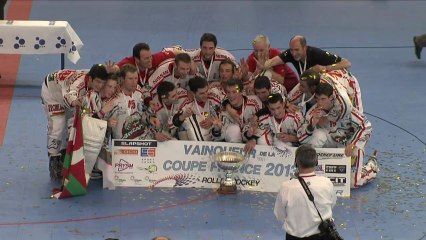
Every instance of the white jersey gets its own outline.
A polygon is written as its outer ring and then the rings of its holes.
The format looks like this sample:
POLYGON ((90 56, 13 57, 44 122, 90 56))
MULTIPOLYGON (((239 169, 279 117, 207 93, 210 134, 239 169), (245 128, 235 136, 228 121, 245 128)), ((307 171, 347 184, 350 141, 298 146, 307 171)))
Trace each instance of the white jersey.
MULTIPOLYGON (((270 94, 280 94, 285 100, 287 97, 287 91, 285 87, 281 84, 275 81, 272 81, 271 78, 271 74, 267 74, 271 72, 270 71, 266 71, 266 72, 259 74, 253 77, 249 78, 249 80, 243 82, 244 86, 244 94, 246 95, 250 95, 249 92, 249 88, 254 95, 255 91, 254 86, 255 79, 259 76, 265 76, 269 78, 271 88, 270 90, 270 94)), ((263 106, 266 107, 266 105, 263 106)))
POLYGON ((192 109, 193 113, 190 117, 186 118, 180 127, 179 132, 179 137, 181 140, 200 141, 212 141, 213 139, 211 132, 211 127, 207 129, 201 127, 199 123, 212 116, 219 116, 220 107, 210 97, 207 102, 200 102, 194 99, 194 100, 187 99, 187 100, 182 106, 180 113, 184 112, 188 109, 192 109))
POLYGON ((111 99, 117 103, 114 108, 108 113, 106 118, 109 119, 113 118, 117 119, 117 125, 112 129, 112 133, 113 139, 153 139, 153 131, 147 127, 149 114, 145 110, 142 93, 138 85, 137 89, 131 95, 127 95, 122 92, 118 93, 114 99, 111 99))
POLYGON ((291 103, 300 107, 302 114, 305 115, 308 109, 307 108, 307 103, 311 106, 315 104, 316 102, 315 95, 303 93, 300 89, 300 83, 298 83, 287 95, 287 100, 291 103))
POLYGON ((215 48, 215 53, 211 60, 207 61, 207 62, 202 59, 201 54, 201 50, 199 47, 198 49, 188 50, 185 51, 190 55, 192 60, 193 60, 197 67, 197 74, 205 79, 209 82, 220 81, 219 72, 219 66, 222 61, 229 59, 237 64, 233 55, 224 49, 220 48, 215 48))
POLYGON ((165 61, 152 73, 143 89, 144 95, 146 97, 151 97, 155 95, 159 84, 165 81, 169 82, 174 83, 176 87, 180 88, 187 89, 189 79, 195 76, 193 75, 188 75, 184 78, 176 78, 175 76, 174 59, 170 59, 165 61))
POLYGON ((98 93, 92 90, 88 90, 86 94, 83 99, 82 108, 87 110, 90 114, 90 116, 93 116, 94 114, 100 115, 99 113, 102 108, 102 101, 98 93))
MULTIPOLYGON (((355 108, 351 108, 353 109, 336 121, 328 115, 326 117, 328 121, 325 126, 321 126, 321 129, 325 129, 333 140, 333 141, 342 145, 346 145, 350 143, 354 144, 358 149, 364 149, 365 145, 369 139, 372 131, 372 127, 370 122, 355 108)), ((313 134, 307 128, 307 127, 311 121, 314 109, 316 109, 318 105, 314 105, 308 112, 306 115, 305 122, 299 130, 298 134, 300 142, 304 142, 304 141, 313 134)), ((333 103, 336 104, 336 98, 333 103)))
POLYGON ((180 110, 182 106, 187 100, 188 95, 186 90, 178 87, 177 92, 178 98, 178 102, 170 106, 167 106, 161 102, 158 95, 155 96, 151 102, 153 109, 150 109, 151 112, 155 114, 160 121, 161 123, 161 130, 162 132, 166 132, 170 134, 170 136, 174 136, 177 130, 173 124, 172 120, 174 115, 180 110))
MULTIPOLYGON (((258 97, 253 95, 254 96, 244 96, 243 105, 242 103, 241 109, 237 110, 237 112, 239 115, 240 128, 242 129, 245 125, 249 124, 252 118, 256 113, 258 111, 262 108, 262 103, 258 97)), ((224 118, 224 121, 223 119, 225 126, 228 122, 231 123, 238 124, 232 119, 226 111, 223 111, 222 114, 224 118)))
POLYGON ((88 80, 87 76, 88 70, 77 70, 63 69, 50 74, 48 74, 45 80, 45 84, 52 100, 55 99, 56 102, 64 105, 65 107, 70 108, 71 106, 71 102, 75 100, 80 96, 82 96, 81 92, 81 88, 85 88, 88 80), (80 86, 82 82, 83 86, 80 86))
MULTIPOLYGON (((241 142, 247 140, 243 133, 247 130, 252 119, 256 112, 260 110, 262 106, 262 102, 260 100, 257 96, 251 95, 253 96, 243 96, 243 103, 240 109, 236 109, 239 116, 238 122, 235 121, 225 110, 221 112, 222 118, 221 118, 223 126, 220 136, 214 133, 216 139, 224 138, 228 142, 241 142)), ((260 136, 264 133, 258 132, 257 134, 260 136)))
POLYGON ((226 94, 224 90, 221 85, 217 87, 210 88, 208 92, 209 98, 210 100, 211 98, 212 103, 218 106, 221 108, 222 103, 225 98, 226 98, 226 94))
POLYGON ((303 122, 303 118, 301 112, 292 113, 286 112, 283 118, 281 119, 277 119, 274 117, 270 115, 268 119, 269 127, 270 130, 273 135, 273 140, 274 144, 272 145, 278 145, 277 143, 282 141, 277 138, 277 135, 283 133, 292 135, 297 136, 297 132, 303 122))
MULTIPOLYGON (((338 101, 335 101, 332 109, 330 110, 329 117, 331 119, 335 122, 342 118, 345 115, 351 112, 352 108, 353 108, 350 99, 343 86, 338 83, 329 82, 330 79, 325 80, 321 79, 322 82, 328 83, 333 87, 334 91, 335 99, 338 101)), ((306 106, 308 103, 312 105, 316 104, 315 95, 309 95, 304 93, 300 91, 300 84, 299 82, 288 95, 288 100, 292 103, 298 105, 301 109, 302 114, 305 115, 307 112, 306 106)))
POLYGON ((328 82, 330 84, 334 83, 336 85, 340 85, 348 95, 353 106, 358 109, 360 113, 363 113, 363 108, 361 96, 361 92, 360 87, 358 81, 355 76, 345 69, 340 69, 342 70, 336 70, 321 74, 321 80, 328 82))

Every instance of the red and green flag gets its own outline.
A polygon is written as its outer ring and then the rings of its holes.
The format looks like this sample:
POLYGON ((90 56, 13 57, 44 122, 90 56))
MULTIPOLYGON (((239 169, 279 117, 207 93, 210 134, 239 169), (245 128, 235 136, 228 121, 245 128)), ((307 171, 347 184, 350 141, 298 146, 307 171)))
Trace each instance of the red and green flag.
POLYGON ((87 193, 87 184, 85 172, 85 158, 83 148, 83 138, 82 119, 81 112, 77 108, 75 115, 73 126, 70 132, 68 144, 62 172, 63 179, 61 189, 55 189, 54 192, 53 197, 58 198, 58 199, 84 195, 87 193))

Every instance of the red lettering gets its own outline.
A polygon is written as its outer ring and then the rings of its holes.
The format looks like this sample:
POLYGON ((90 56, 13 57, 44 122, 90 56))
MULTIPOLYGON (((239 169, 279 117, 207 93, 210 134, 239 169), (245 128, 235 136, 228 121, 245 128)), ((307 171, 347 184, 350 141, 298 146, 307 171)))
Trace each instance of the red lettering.
POLYGON ((129 100, 128 103, 128 108, 131 109, 135 109, 136 107, 136 105, 135 100, 129 100))

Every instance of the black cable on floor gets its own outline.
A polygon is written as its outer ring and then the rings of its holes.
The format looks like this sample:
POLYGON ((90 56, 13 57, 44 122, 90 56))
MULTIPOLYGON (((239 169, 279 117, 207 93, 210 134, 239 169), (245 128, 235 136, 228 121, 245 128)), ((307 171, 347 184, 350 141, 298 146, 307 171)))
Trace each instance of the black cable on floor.
POLYGON ((367 115, 374 117, 390 124, 400 129, 409 134, 425 145, 426 145, 426 143, 423 141, 418 137, 409 131, 389 121, 378 116, 365 112, 363 112, 367 115))

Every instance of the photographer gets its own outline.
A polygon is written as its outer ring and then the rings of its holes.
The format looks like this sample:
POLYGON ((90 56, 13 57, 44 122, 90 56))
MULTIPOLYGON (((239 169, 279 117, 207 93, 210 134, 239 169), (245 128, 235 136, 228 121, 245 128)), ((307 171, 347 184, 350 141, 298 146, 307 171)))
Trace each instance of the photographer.
POLYGON ((296 178, 282 183, 277 196, 274 209, 274 214, 278 220, 284 222, 283 228, 286 230, 286 240, 301 239, 317 240, 321 239, 325 239, 320 233, 319 226, 322 221, 316 209, 317 208, 321 216, 324 221, 332 218, 332 209, 336 202, 336 197, 332 182, 327 177, 321 176, 316 176, 315 172, 315 168, 318 164, 317 155, 315 149, 309 145, 302 145, 296 150, 295 157, 295 164, 298 170, 298 174, 306 183, 314 198, 315 205, 311 202, 300 181, 296 178))

